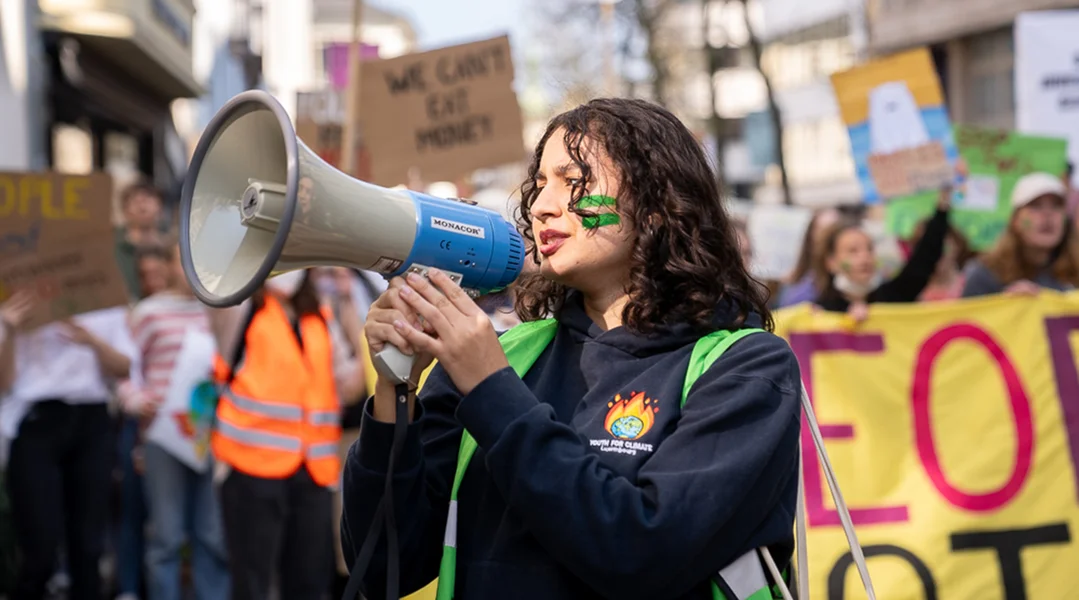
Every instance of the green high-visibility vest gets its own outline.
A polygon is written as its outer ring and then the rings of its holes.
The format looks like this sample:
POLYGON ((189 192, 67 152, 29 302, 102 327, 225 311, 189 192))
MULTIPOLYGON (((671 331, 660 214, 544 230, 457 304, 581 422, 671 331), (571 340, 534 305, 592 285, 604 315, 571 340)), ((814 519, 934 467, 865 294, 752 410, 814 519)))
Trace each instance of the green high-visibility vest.
MULTIPOLYGON (((439 571, 436 600, 452 600, 455 580, 458 499, 458 492, 469 463, 478 445, 466 429, 462 436, 451 494, 444 543, 444 549, 439 571)), ((499 337, 509 364, 520 377, 524 376, 553 339, 557 330, 557 321, 553 319, 522 323, 499 337)), ((738 598, 728 598, 713 581, 712 585, 713 600, 770 600, 781 597, 779 591, 770 587, 755 549, 744 554, 718 574, 735 593, 738 598)), ((683 387, 680 406, 684 406, 690 390, 699 377, 735 342, 746 336, 764 330, 751 328, 734 331, 717 331, 698 340, 691 355, 683 387)))

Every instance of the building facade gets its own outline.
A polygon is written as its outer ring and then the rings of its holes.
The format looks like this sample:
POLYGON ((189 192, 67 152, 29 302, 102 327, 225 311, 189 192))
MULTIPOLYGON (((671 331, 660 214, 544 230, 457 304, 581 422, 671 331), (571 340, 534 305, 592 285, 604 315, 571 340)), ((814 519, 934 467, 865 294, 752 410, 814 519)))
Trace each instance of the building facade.
POLYGON ((882 55, 920 46, 930 46, 944 88, 950 115, 956 123, 1011 129, 1015 127, 1014 51, 1013 26, 1016 16, 1021 12, 1079 7, 1079 0, 869 0, 867 11, 869 26, 869 50, 874 55, 882 55))

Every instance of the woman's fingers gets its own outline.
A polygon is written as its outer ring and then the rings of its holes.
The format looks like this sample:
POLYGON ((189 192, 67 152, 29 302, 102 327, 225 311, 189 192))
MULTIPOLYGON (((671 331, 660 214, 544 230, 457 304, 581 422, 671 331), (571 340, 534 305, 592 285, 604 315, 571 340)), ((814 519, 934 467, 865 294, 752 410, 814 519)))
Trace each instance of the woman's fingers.
POLYGON ((432 326, 436 333, 446 331, 451 327, 450 320, 453 313, 460 313, 446 297, 423 278, 410 273, 408 286, 401 289, 399 293, 405 302, 428 323, 432 326))
MULTIPOLYGON (((394 346, 402 352, 408 355, 412 355, 415 351, 403 335, 394 327, 393 323, 373 322, 368 322, 365 328, 365 332, 371 350, 376 353, 382 351, 387 344, 394 346)), ((395 322, 403 322, 399 320, 395 322)))

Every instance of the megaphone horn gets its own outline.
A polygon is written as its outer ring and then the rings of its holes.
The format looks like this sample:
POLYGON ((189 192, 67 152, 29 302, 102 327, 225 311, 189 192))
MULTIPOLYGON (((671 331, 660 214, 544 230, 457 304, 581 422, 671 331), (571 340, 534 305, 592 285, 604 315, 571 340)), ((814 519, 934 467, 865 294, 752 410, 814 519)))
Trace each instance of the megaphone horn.
MULTIPOLYGON (((322 160, 298 139, 285 109, 268 93, 254 89, 233 97, 211 120, 197 146, 181 193, 180 250, 185 273, 197 298, 213 307, 235 306, 251 296, 269 276, 317 266, 342 266, 374 271, 388 278, 438 267, 475 295, 501 289, 510 284, 521 272, 524 255, 522 240, 515 228, 497 213, 481 207, 404 190, 389 189, 349 177, 322 160)), ((400 382, 407 380, 412 358, 386 350, 374 361, 381 374, 400 382)))

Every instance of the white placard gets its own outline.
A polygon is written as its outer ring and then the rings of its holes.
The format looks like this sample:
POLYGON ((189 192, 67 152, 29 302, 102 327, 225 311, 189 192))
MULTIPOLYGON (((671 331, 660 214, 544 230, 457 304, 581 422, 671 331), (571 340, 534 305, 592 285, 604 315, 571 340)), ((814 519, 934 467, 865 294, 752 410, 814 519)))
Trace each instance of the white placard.
MULTIPOLYGON (((1065 138, 1069 141, 1068 158, 1074 164, 1079 165, 1079 34, 1079 10, 1023 12, 1017 16, 1014 29, 1015 43, 1015 86, 1017 131, 1021 133, 1061 138, 1065 138)), ((1079 186, 1079 172, 1073 175, 1073 183, 1079 186)))
POLYGON ((982 174, 975 174, 968 177, 962 198, 956 207, 964 210, 994 212, 998 209, 999 199, 999 178, 995 176, 982 174))
POLYGON ((798 259, 803 238, 813 214, 811 210, 803 207, 780 205, 762 205, 753 207, 748 219, 747 228, 753 250, 752 271, 755 276, 762 279, 783 279, 792 271, 798 259))
POLYGON ((205 472, 209 464, 208 428, 200 432, 196 431, 196 425, 190 421, 191 400, 193 389, 210 377, 215 346, 214 338, 207 332, 189 329, 185 334, 166 396, 146 434, 147 441, 156 444, 197 472, 205 472))

